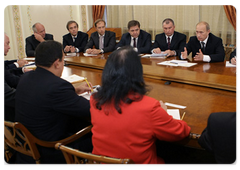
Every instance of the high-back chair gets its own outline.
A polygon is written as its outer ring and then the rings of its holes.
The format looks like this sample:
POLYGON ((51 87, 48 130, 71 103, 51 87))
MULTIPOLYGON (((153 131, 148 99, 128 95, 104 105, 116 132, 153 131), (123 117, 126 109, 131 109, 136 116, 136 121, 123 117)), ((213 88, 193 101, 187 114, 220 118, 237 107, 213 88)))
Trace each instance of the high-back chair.
POLYGON ((53 148, 54 148, 56 143, 61 143, 68 144, 78 139, 91 131, 92 125, 89 126, 84 128, 73 135, 64 139, 57 141, 52 141, 50 142, 41 140, 32 135, 24 125, 18 122, 12 122, 4 121, 4 134, 5 152, 6 160, 8 160, 11 154, 9 150, 7 150, 7 147, 10 147, 15 150, 23 154, 33 157, 37 164, 41 163, 40 162, 41 156, 38 150, 37 145, 44 147, 53 148))
POLYGON ((98 155, 93 154, 80 151, 66 146, 60 143, 57 143, 55 146, 56 149, 61 150, 64 156, 67 163, 70 164, 98 164, 102 163, 109 164, 133 164, 134 162, 130 159, 125 159, 115 158, 98 155))

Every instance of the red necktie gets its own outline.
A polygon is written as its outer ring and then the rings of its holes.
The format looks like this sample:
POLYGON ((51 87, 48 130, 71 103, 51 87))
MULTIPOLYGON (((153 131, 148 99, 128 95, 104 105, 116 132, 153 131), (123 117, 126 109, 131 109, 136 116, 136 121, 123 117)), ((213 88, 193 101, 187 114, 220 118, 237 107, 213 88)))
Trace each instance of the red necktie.
POLYGON ((170 37, 168 37, 168 49, 170 49, 170 44, 171 46, 170 41, 170 37))

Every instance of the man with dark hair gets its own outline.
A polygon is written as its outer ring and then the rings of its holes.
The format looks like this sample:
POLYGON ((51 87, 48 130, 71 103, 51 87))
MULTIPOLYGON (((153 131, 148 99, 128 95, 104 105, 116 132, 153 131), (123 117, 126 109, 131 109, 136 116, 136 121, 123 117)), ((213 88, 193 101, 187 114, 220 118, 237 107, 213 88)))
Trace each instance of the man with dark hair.
POLYGON ((186 35, 183 34, 176 31, 175 32, 175 27, 174 22, 171 18, 167 18, 162 22, 162 26, 164 33, 158 34, 156 35, 154 45, 153 43, 152 52, 158 54, 162 52, 166 53, 168 57, 169 56, 180 56, 181 54, 181 50, 186 44, 186 35))
POLYGON ((123 34, 121 39, 119 43, 116 45, 115 49, 117 49, 123 46, 128 46, 128 45, 133 47, 135 51, 136 51, 139 53, 150 53, 151 45, 151 35, 148 33, 140 29, 140 24, 139 22, 135 20, 132 20, 128 22, 128 33, 123 34))
POLYGON ((89 54, 95 54, 111 52, 113 51, 116 43, 116 36, 114 32, 109 31, 105 31, 105 28, 106 24, 104 20, 100 19, 99 19, 95 21, 95 24, 96 32, 92 33, 90 39, 85 47, 85 49, 84 51, 89 54), (95 47, 95 49, 91 49, 93 48, 94 45, 95 47))
POLYGON ((187 59, 187 57, 192 51, 192 57, 194 61, 213 62, 223 62, 225 57, 224 47, 223 46, 222 39, 210 33, 210 27, 208 23, 203 21, 200 21, 196 26, 196 36, 194 36, 190 37, 189 41, 186 46, 182 50, 181 55, 181 59, 187 59))
POLYGON ((66 27, 69 32, 69 33, 63 36, 63 46, 64 52, 72 52, 70 53, 77 52, 83 52, 88 40, 88 34, 84 33, 85 32, 78 31, 78 26, 77 22, 73 21, 69 21, 66 26, 66 27))
MULTIPOLYGON (((90 110, 89 101, 77 94, 87 91, 90 92, 91 90, 86 84, 75 87, 70 83, 61 78, 60 77, 62 73, 64 65, 64 55, 61 43, 54 41, 43 41, 37 48, 35 62, 37 67, 35 71, 25 73, 21 78, 17 87, 16 102, 16 111, 15 120, 23 124, 33 135, 39 139, 47 141, 57 141, 67 137, 75 130, 75 132, 86 126, 88 122, 84 121, 86 118, 90 119, 90 110), (73 117, 77 124, 76 126, 73 122, 73 117)), ((42 163, 61 163, 65 161, 61 153, 54 149, 39 147, 42 163)), ((84 151, 91 152, 91 140, 87 137, 86 139, 75 144, 71 146, 84 151)), ((18 156, 17 162, 23 162, 30 163, 34 160, 19 154, 18 156)))
POLYGON ((47 34, 45 31, 45 27, 40 23, 35 23, 32 27, 32 29, 34 33, 34 34, 26 38, 26 44, 25 49, 27 57, 28 56, 35 56, 35 50, 38 45, 42 42, 46 40, 53 40, 53 35, 51 34, 47 34))

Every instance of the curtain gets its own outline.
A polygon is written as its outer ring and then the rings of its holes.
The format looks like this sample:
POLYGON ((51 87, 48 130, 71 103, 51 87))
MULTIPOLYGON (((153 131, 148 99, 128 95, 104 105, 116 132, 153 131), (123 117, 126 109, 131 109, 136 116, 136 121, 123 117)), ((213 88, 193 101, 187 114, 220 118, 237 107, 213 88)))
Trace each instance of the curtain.
POLYGON ((224 9, 227 17, 230 23, 231 23, 235 30, 236 30, 236 8, 234 6, 228 5, 224 5, 224 9))
POLYGON ((93 26, 94 28, 94 24, 97 19, 102 19, 103 17, 105 6, 106 5, 93 5, 92 8, 93 22, 93 26))

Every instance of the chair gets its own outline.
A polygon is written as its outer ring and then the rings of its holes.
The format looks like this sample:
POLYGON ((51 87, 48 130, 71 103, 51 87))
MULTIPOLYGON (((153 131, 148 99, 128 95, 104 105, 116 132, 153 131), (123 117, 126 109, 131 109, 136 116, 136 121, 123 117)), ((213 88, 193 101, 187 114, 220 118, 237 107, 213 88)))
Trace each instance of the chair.
POLYGON ((130 159, 110 158, 112 157, 110 157, 102 156, 89 153, 87 153, 65 146, 61 143, 57 143, 55 146, 56 149, 61 150, 64 156, 67 163, 70 164, 98 164, 102 163, 109 164, 133 164, 134 162, 130 159))
POLYGON ((57 141, 52 141, 50 142, 41 140, 32 135, 25 126, 18 122, 12 122, 4 121, 4 134, 5 152, 6 160, 7 162, 10 158, 11 154, 7 148, 10 147, 15 150, 23 154, 33 157, 37 164, 41 163, 40 162, 41 156, 38 150, 37 145, 45 147, 54 148, 56 143, 59 143, 68 144, 78 139, 91 131, 92 125, 86 127, 79 131, 73 135, 64 139, 57 141))
MULTIPOLYGON (((105 28, 106 31, 110 31, 115 32, 116 36, 116 40, 119 40, 117 41, 121 40, 122 35, 122 31, 121 28, 105 28)), ((90 37, 92 33, 96 31, 95 27, 90 28, 87 32, 88 36, 90 37)))

